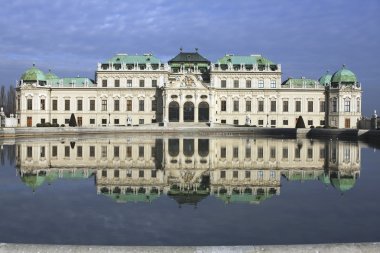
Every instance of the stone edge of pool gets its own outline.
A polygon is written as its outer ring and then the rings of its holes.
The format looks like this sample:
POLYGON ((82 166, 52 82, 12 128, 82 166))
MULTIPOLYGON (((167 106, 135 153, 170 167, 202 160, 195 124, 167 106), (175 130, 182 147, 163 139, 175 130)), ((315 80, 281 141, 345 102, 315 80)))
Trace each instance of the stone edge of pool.
POLYGON ((22 244, 0 243, 0 253, 6 252, 17 253, 25 252, 32 253, 48 253, 87 252, 95 253, 102 252, 114 253, 123 252, 132 252, 130 253, 141 252, 159 253, 163 252, 167 253, 176 252, 186 252, 206 253, 221 252, 225 253, 230 252, 246 253, 267 252, 296 253, 300 252, 327 253, 343 252, 348 253, 364 252, 369 253, 376 252, 380 252, 380 242, 375 242, 373 243, 352 243, 330 244, 315 244, 293 245, 274 245, 252 246, 86 246, 64 245, 22 244))

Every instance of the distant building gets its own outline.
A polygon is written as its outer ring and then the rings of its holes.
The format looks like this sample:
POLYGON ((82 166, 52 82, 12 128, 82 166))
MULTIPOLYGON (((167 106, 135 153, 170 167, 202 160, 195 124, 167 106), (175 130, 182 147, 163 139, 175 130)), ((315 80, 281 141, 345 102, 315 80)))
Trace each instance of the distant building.
POLYGON ((283 82, 281 66, 259 55, 238 56, 234 55, 226 55, 213 64, 197 52, 181 52, 165 64, 151 54, 137 55, 118 54, 106 61, 98 64, 95 81, 85 78, 61 78, 50 72, 44 73, 34 66, 23 74, 17 88, 17 112, 19 119, 18 125, 22 127, 30 127, 40 123, 68 124, 71 114, 75 115, 78 126, 138 125, 155 123, 179 125, 195 122, 202 122, 211 124, 248 125, 260 127, 271 127, 294 128, 299 115, 303 117, 306 127, 327 126, 341 128, 357 128, 357 122, 361 117, 361 86, 354 73, 344 67, 332 75, 327 73, 318 80, 289 78, 283 82))

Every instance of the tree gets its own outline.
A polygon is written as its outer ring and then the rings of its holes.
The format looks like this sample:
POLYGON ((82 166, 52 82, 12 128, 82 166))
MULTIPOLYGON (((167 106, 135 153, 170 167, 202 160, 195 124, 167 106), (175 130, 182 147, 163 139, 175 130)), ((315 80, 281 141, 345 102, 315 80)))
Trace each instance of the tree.
POLYGON ((305 124, 303 119, 302 116, 298 116, 300 117, 298 118, 296 124, 296 128, 305 128, 305 124))
POLYGON ((69 126, 74 127, 76 127, 77 126, 76 119, 73 113, 72 112, 69 122, 69 126))

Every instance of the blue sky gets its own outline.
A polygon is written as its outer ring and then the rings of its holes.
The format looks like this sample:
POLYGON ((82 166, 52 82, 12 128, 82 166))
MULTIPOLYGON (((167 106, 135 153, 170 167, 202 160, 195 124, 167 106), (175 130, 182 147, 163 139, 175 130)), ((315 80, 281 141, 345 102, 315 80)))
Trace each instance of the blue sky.
POLYGON ((379 74, 377 62, 380 57, 380 0, 354 1, 324 1, 306 0, 282 1, 278 0, 252 1, 214 1, 196 0, 192 1, 148 0, 141 1, 99 0, 57 0, 53 1, 41 0, 26 1, 20 0, 0 0, 0 84, 14 84, 24 70, 34 63, 45 72, 50 68, 60 76, 86 76, 93 79, 97 62, 106 60, 116 53, 126 53, 130 54, 153 53, 163 61, 167 61, 178 53, 181 46, 186 52, 199 48, 200 53, 211 61, 215 61, 226 53, 243 54, 261 54, 275 62, 282 64, 284 81, 287 77, 299 77, 318 78, 327 70, 334 72, 344 64, 358 76, 364 90, 363 97, 363 113, 369 115, 375 109, 380 110, 380 103, 377 97, 380 92, 379 74))

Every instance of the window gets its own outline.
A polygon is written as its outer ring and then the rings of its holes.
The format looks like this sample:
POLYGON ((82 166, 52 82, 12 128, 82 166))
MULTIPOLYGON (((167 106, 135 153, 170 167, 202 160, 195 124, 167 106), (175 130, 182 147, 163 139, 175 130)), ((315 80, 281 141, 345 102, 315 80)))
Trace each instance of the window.
POLYGON ((283 101, 283 112, 288 112, 289 110, 289 102, 287 101, 283 101))
POLYGON ((114 157, 117 158, 119 157, 119 146, 114 146, 114 157))
POLYGON ((301 101, 294 101, 296 102, 295 107, 295 111, 297 112, 301 112, 301 101))
POLYGON ((251 147, 246 147, 245 152, 245 158, 251 158, 251 147))
POLYGON ((239 88, 239 80, 234 80, 234 88, 239 88))
POLYGON ((120 123, 119 119, 114 119, 114 125, 119 125, 120 123))
POLYGON ((27 99, 27 110, 32 110, 32 99, 27 99))
POLYGON ((90 111, 95 111, 95 100, 90 100, 90 111))
POLYGON ((52 121, 53 124, 57 124, 57 122, 58 122, 56 118, 53 118, 52 121))
POLYGON ((271 120, 271 126, 275 126, 276 124, 276 120, 271 120))
POLYGON ((65 111, 69 111, 70 109, 70 101, 71 100, 67 99, 65 101, 65 111))
POLYGON ((155 100, 152 100, 152 111, 156 111, 157 109, 157 100, 153 99, 155 100))
POLYGON ((58 152, 57 146, 52 146, 52 157, 57 157, 57 152, 58 154, 57 150, 58 152))
POLYGON ((263 112, 264 110, 264 101, 258 101, 258 110, 259 112, 263 112))
POLYGON ((145 81, 146 80, 142 79, 140 80, 139 81, 139 87, 144 87, 145 85, 145 81))
POLYGON ((238 125, 239 124, 239 120, 234 120, 233 123, 234 125, 238 125))
POLYGON ((80 158, 82 157, 82 146, 77 146, 77 157, 80 158))
POLYGON ((233 178, 238 178, 238 171, 233 171, 233 178))
POLYGON ((157 176, 157 171, 156 170, 152 170, 151 173, 151 178, 156 178, 157 176))
POLYGON ((246 101, 246 112, 251 112, 251 101, 246 101))
POLYGON ((45 99, 41 99, 40 102, 40 110, 45 110, 45 99))
POLYGON ((65 119, 65 124, 69 124, 70 119, 68 118, 65 119))
POLYGON ((307 157, 308 159, 312 159, 313 157, 313 149, 312 148, 308 148, 307 153, 307 157))
POLYGON ((313 101, 308 101, 308 112, 313 112, 313 101))
POLYGON ((152 158, 156 157, 156 149, 153 145, 151 148, 151 156, 152 158))
POLYGON ((52 101, 52 110, 55 111, 56 111, 58 106, 56 105, 58 105, 58 101, 55 99, 53 100, 52 101))
POLYGON ((28 158, 32 158, 32 148, 33 147, 29 146, 27 148, 27 156, 28 158))
POLYGON ((83 109, 83 100, 77 100, 77 111, 82 111, 83 109))
POLYGON ((270 87, 272 88, 276 88, 276 80, 271 80, 270 83, 270 87))
POLYGON ((350 112, 350 100, 346 99, 344 102, 344 111, 346 112, 350 112))
POLYGON ((283 125, 288 125, 288 120, 283 120, 283 125))
POLYGON ((114 100, 114 111, 119 111, 120 109, 120 100, 114 100))
POLYGON ((226 111, 226 102, 227 101, 223 100, 221 102, 221 111, 226 111))
POLYGON ((358 113, 360 113, 360 99, 357 99, 357 108, 356 108, 358 113))
POLYGON ((64 148, 65 152, 63 153, 65 153, 65 157, 70 157, 70 146, 65 146, 65 150, 64 148))
POLYGON ((276 101, 271 101, 271 112, 276 112, 276 101))
POLYGON ((91 118, 90 120, 90 124, 95 124, 95 119, 91 118))
POLYGON ((107 123, 107 119, 102 119, 102 125, 106 125, 107 123))
POLYGON ((264 158, 263 157, 263 147, 258 147, 258 149, 257 153, 258 153, 257 157, 260 159, 264 158))
POLYGON ((246 88, 251 88, 251 80, 246 80, 246 88))
POLYGON ((270 150, 270 157, 271 159, 275 159, 276 157, 276 151, 275 147, 271 147, 270 150))
POLYGON ((259 180, 262 180, 263 178, 263 171, 258 171, 257 174, 259 180))
POLYGON ((107 156, 107 146, 101 146, 101 158, 106 158, 107 156))
POLYGON ((144 100, 139 100, 139 111, 144 111, 144 100))
POLYGON ((249 171, 245 171, 245 178, 250 178, 251 176, 251 172, 249 171))
POLYGON ((139 119, 139 123, 140 125, 144 124, 144 119, 139 119))
POLYGON ((127 111, 132 111, 132 100, 127 100, 127 111))
POLYGON ((320 120, 320 125, 325 125, 325 120, 320 120))
POLYGON ((237 147, 233 147, 233 158, 238 158, 239 148, 237 147))
POLYGON ((325 106, 325 101, 320 101, 320 112, 325 112, 325 108, 326 104, 325 106))
POLYGON ((107 80, 102 80, 102 87, 107 87, 107 80))
POLYGON ((157 87, 157 81, 158 80, 154 79, 152 81, 152 87, 157 87))
POLYGON ((258 125, 261 126, 263 125, 263 120, 258 120, 258 125))
POLYGON ((283 159, 287 159, 288 157, 288 148, 287 147, 283 147, 282 153, 282 157, 283 159))
POLYGON ((337 100, 335 97, 332 101, 332 112, 337 112, 337 100))
POLYGON ((114 171, 114 178, 119 178, 120 174, 119 170, 117 169, 115 170, 114 171))
POLYGON ((40 156, 41 158, 45 158, 45 146, 41 146, 40 149, 40 156))
POLYGON ((101 176, 103 177, 107 177, 107 170, 103 169, 105 170, 102 170, 102 172, 101 176))
POLYGON ((45 118, 41 118, 41 124, 44 124, 45 122, 45 118))
POLYGON ((144 146, 139 146, 139 156, 140 158, 144 157, 144 146))
POLYGON ((295 158, 298 159, 300 158, 300 148, 296 147, 295 150, 295 158))
POLYGON ((89 149, 89 156, 91 157, 95 157, 95 146, 90 146, 89 149))
POLYGON ((221 152, 220 157, 222 158, 226 158, 226 147, 221 147, 221 152))
POLYGON ((226 88, 226 80, 221 80, 221 88, 226 88))
POLYGON ((132 146, 127 146, 126 151, 126 156, 127 158, 131 158, 132 156, 132 146))
POLYGON ((226 120, 224 119, 222 119, 221 122, 221 124, 226 124, 226 120))
POLYGON ((133 80, 129 79, 127 81, 127 87, 132 87, 132 81, 133 80))
POLYGON ((325 157, 325 149, 324 148, 320 148, 319 157, 320 159, 324 159, 325 157))
POLYGON ((220 178, 226 178, 226 171, 220 171, 220 178))
POLYGON ((239 102, 240 101, 237 100, 233 101, 233 110, 236 112, 240 111, 239 110, 239 102))
POLYGON ((102 100, 102 111, 107 111, 107 100, 102 100))
POLYGON ((120 87, 120 80, 119 79, 115 79, 114 82, 114 86, 116 87, 120 87))
POLYGON ((264 88, 264 80, 259 80, 258 83, 258 88, 264 88))
POLYGON ((308 125, 313 125, 313 120, 308 120, 308 125))

